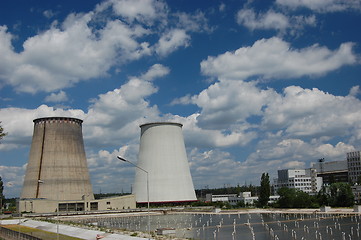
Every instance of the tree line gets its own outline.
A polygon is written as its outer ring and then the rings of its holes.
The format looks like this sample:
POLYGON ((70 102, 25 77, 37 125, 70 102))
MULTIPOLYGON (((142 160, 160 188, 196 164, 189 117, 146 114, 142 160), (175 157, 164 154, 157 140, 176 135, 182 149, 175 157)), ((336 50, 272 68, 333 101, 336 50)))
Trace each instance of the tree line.
POLYGON ((253 196, 258 196, 258 201, 255 203, 256 207, 294 208, 318 208, 322 206, 341 207, 350 207, 354 205, 354 196, 352 192, 351 186, 349 183, 341 182, 336 182, 322 188, 317 194, 311 195, 298 189, 282 187, 275 194, 270 183, 270 179, 268 173, 263 173, 261 177, 260 186, 248 185, 232 187, 198 189, 196 192, 197 196, 201 201, 195 204, 200 205, 204 204, 219 207, 231 208, 234 207, 245 207, 245 202, 239 202, 236 206, 232 206, 228 203, 206 203, 202 202, 204 199, 206 194, 212 194, 216 195, 225 194, 239 194, 242 192, 251 192, 253 196), (268 203, 271 195, 276 194, 280 196, 276 202, 268 203))
POLYGON ((341 182, 337 182, 333 183, 328 186, 323 186, 317 194, 313 195, 309 195, 309 194, 297 189, 284 187, 279 189, 276 193, 281 197, 274 203, 268 204, 270 193, 271 186, 270 185, 268 173, 263 173, 261 177, 260 195, 259 196, 258 206, 261 207, 271 206, 281 208, 318 208, 322 206, 341 207, 350 207, 354 205, 354 197, 350 183, 341 182))

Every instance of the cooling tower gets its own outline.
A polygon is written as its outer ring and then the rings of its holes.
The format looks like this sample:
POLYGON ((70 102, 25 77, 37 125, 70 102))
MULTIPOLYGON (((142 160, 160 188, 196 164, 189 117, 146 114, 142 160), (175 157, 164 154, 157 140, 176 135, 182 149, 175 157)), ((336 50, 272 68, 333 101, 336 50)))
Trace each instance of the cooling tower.
MULTIPOLYGON (((182 202, 197 201, 186 154, 182 130, 182 124, 166 122, 159 122, 140 125, 141 130, 140 145, 137 165, 149 173, 149 201, 153 203, 182 202)), ((133 193, 136 195, 136 200, 139 204, 147 202, 147 174, 143 171, 137 168, 136 173, 134 189, 133 193)))
POLYGON ((84 194, 91 199, 94 199, 88 171, 86 158, 84 148, 82 132, 82 120, 74 118, 58 117, 50 117, 48 118, 40 118, 34 120, 34 129, 31 147, 24 182, 21 198, 43 198, 51 200, 81 200, 84 194))

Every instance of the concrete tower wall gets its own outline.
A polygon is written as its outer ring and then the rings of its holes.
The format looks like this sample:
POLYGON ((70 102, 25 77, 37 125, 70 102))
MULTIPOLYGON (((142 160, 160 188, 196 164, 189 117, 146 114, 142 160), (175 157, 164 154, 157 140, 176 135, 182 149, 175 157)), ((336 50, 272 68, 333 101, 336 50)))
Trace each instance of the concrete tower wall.
POLYGON ((43 198, 51 200, 78 200, 82 199, 83 195, 88 195, 89 199, 94 199, 88 171, 86 158, 84 148, 82 132, 82 120, 72 118, 54 117, 34 119, 34 130, 32 142, 21 198, 43 198))
MULTIPOLYGON (((140 126, 141 130, 139 156, 137 165, 145 170, 149 172, 149 198, 150 202, 174 202, 197 201, 186 154, 182 130, 182 124, 161 122, 162 123, 149 123, 140 126)), ((135 183, 133 192, 136 196, 137 203, 142 203, 147 202, 147 178, 147 174, 137 168, 135 183)))

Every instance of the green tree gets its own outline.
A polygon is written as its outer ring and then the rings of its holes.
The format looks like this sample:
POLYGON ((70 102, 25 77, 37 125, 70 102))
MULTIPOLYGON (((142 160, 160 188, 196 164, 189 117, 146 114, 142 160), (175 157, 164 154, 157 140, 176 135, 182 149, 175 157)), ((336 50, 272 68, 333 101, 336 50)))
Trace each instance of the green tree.
POLYGON ((332 184, 336 182, 334 175, 331 175, 329 178, 329 184, 332 184))
POLYGON ((339 182, 338 183, 334 183, 330 185, 330 205, 334 207, 348 207, 353 206, 354 202, 354 196, 352 192, 351 185, 347 183, 339 182))
MULTIPOLYGON (((0 208, 2 213, 2 209, 3 209, 2 207, 4 203, 3 187, 3 182, 1 176, 0 177, 0 208)), ((0 140, 2 140, 5 135, 6 137, 6 133, 4 133, 4 130, 1 125, 1 120, 0 122, 0 140)))
POLYGON ((280 197, 277 202, 276 206, 278 207, 285 208, 308 208, 319 207, 319 205, 317 202, 316 198, 311 196, 307 193, 293 188, 289 188, 283 187, 278 190, 278 193, 280 197))
POLYGON ((1 176, 0 177, 0 207, 1 211, 0 211, 2 214, 2 211, 4 203, 5 197, 4 199, 3 190, 3 182, 1 176))
POLYGON ((296 190, 292 188, 282 187, 277 192, 280 197, 277 202, 278 207, 285 208, 291 208, 293 207, 293 203, 295 199, 296 195, 296 190))
POLYGON ((296 190, 295 193, 295 198, 292 205, 294 205, 291 207, 298 208, 308 208, 312 206, 313 204, 313 202, 311 196, 307 193, 300 190, 296 190))
POLYGON ((6 137, 6 132, 5 134, 4 130, 1 125, 1 120, 0 123, 0 141, 5 135, 6 137))
POLYGON ((267 205, 269 200, 271 189, 269 177, 268 173, 263 173, 261 177, 260 190, 259 201, 258 199, 259 206, 263 207, 267 205))
POLYGON ((328 193, 326 185, 325 187, 324 185, 318 193, 317 196, 317 201, 320 206, 329 206, 330 197, 328 193))

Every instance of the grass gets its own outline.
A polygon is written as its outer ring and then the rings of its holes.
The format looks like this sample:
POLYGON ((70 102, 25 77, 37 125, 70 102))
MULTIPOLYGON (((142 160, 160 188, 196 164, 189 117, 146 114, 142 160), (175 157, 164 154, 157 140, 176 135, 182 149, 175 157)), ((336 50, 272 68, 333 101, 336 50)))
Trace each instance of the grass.
MULTIPOLYGON (((57 238, 57 234, 55 233, 50 232, 38 229, 28 227, 24 226, 14 225, 3 225, 3 227, 16 231, 19 231, 20 228, 20 232, 43 239, 50 240, 56 240, 57 238)), ((80 238, 73 237, 65 235, 59 234, 59 240, 80 240, 80 238)))

